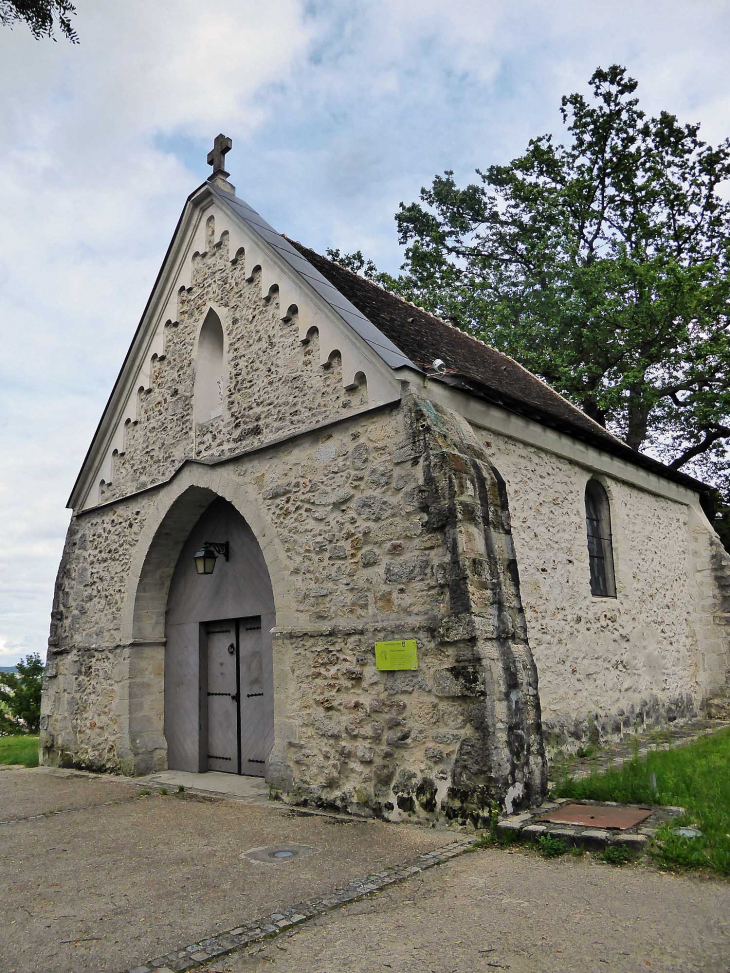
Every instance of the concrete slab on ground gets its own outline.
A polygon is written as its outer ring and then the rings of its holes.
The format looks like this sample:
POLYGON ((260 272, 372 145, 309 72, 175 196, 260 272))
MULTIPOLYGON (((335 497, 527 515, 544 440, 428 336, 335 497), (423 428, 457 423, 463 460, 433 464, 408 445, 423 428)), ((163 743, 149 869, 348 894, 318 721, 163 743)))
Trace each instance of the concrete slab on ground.
POLYGON ((269 802, 269 788, 264 778, 242 776, 212 771, 204 773, 195 773, 171 770, 153 774, 137 779, 141 784, 147 783, 157 787, 163 786, 169 789, 176 789, 181 786, 196 793, 213 793, 244 800, 269 802))
POLYGON ((453 836, 413 826, 305 815, 273 802, 266 805, 191 794, 140 795, 137 783, 42 769, 13 769, 0 774, 0 787, 6 807, 15 801, 14 823, 0 825, 0 951, 3 973, 60 973, 123 969, 301 901, 442 846, 453 836), (309 846, 316 852, 274 865, 240 857, 248 849, 282 843, 309 846), (32 814, 73 808, 64 813, 32 819, 32 814), (99 798, 98 806, 90 805, 90 797, 99 798))
POLYGON ((596 861, 565 859, 546 861, 522 850, 488 849, 462 856, 403 883, 298 926, 295 930, 203 966, 206 973, 423 973, 538 973, 581 973, 604 970, 614 973, 637 973, 640 969, 658 973, 726 973, 730 968, 730 882, 664 874, 641 867, 616 868, 596 861))

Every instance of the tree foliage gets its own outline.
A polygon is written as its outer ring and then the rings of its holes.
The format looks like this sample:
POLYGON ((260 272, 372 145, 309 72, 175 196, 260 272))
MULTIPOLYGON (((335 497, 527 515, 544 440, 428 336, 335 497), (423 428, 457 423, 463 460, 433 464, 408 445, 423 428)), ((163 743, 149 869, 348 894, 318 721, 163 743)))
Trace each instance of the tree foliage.
POLYGON ((368 279, 388 290, 397 291, 400 286, 400 281, 387 273, 378 271, 376 266, 372 259, 366 258, 360 250, 349 253, 342 253, 339 248, 327 248, 326 252, 329 259, 339 264, 347 269, 368 279))
POLYGON ((41 700, 42 681, 44 665, 39 654, 32 653, 18 663, 16 667, 17 673, 0 673, 0 735, 7 734, 37 733, 39 729, 41 700))
POLYGON ((73 27, 71 19, 76 13, 75 5, 68 0, 0 0, 0 25, 12 28, 18 22, 24 22, 30 29, 35 39, 46 37, 56 40, 54 33, 57 28, 71 43, 78 44, 78 36, 73 27))
MULTIPOLYGON (((594 72, 588 98, 578 92, 562 98, 561 114, 569 136, 561 145, 548 134, 531 140, 525 153, 511 162, 477 171, 478 180, 462 187, 448 170, 395 215, 401 243, 406 245, 406 261, 392 289, 516 358, 597 420, 624 437, 632 449, 649 451, 675 468, 698 473, 721 485, 730 479, 726 445, 730 436, 729 327, 730 206, 721 191, 730 174, 730 140, 713 147, 699 139, 699 124, 682 124, 669 112, 647 118, 635 95, 637 84, 621 66, 594 72)), ((358 253, 371 279, 384 277, 358 253)))

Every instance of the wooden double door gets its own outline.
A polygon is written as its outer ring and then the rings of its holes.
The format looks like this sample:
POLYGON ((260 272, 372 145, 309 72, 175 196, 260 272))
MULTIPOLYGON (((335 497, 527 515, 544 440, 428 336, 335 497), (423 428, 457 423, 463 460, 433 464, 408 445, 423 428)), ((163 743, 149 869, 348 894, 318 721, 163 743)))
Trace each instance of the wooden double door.
POLYGON ((273 743, 273 701, 264 641, 260 617, 207 622, 201 625, 201 638, 205 644, 201 655, 206 661, 205 670, 207 677, 204 693, 205 730, 201 737, 206 741, 208 770, 264 777, 266 758, 273 743))
POLYGON ((231 504, 219 497, 209 505, 189 534, 179 554, 169 590, 165 628, 166 640, 164 678, 164 724, 169 768, 199 773, 211 770, 262 776, 274 738, 273 648, 272 633, 276 620, 272 587, 263 554, 249 526, 231 504), (212 574, 198 575, 193 556, 206 542, 229 543, 228 558, 219 555, 212 574))

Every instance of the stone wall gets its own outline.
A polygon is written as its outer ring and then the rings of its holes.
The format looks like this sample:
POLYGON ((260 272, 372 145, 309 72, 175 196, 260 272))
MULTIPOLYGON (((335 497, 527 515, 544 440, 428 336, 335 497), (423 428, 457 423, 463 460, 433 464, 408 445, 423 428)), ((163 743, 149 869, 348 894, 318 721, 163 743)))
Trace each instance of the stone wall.
POLYGON ((192 525, 166 515, 190 489, 225 497, 237 507, 259 538, 272 577, 277 613, 274 647, 276 741, 266 776, 291 799, 391 817, 444 815, 478 821, 500 802, 516 808, 541 794, 545 784, 537 679, 526 635, 505 492, 500 478, 466 424, 421 400, 408 401, 404 406, 366 414, 214 467, 188 466, 166 486, 79 515, 72 522, 58 579, 42 727, 43 761, 130 771, 165 766, 160 688, 162 657, 150 648, 163 642, 159 625, 174 558, 163 573, 144 572, 151 523, 171 556, 192 525), (413 672, 379 672, 375 666, 375 639, 417 637, 420 666, 413 672), (130 600, 143 603, 140 612, 130 609, 130 600), (140 617, 138 630, 124 620, 140 617))
POLYGON ((592 472, 568 459, 489 431, 479 430, 479 437, 506 481, 530 643, 538 666, 544 726, 548 745, 573 750, 589 741, 621 736, 626 731, 692 716, 723 682, 728 664, 728 633, 722 626, 720 594, 712 559, 724 559, 706 523, 693 508, 605 476, 598 476, 610 496, 617 598, 599 598, 591 596, 583 492, 592 472))
POLYGON ((694 599, 699 656, 700 678, 704 705, 710 715, 724 715, 730 711, 730 556, 724 549, 718 536, 708 531, 703 518, 691 510, 689 521, 695 584, 694 599))
POLYGON ((247 266, 245 254, 230 255, 226 233, 204 253, 193 255, 192 285, 179 293, 177 318, 164 324, 164 353, 153 359, 148 386, 137 389, 136 418, 125 425, 123 448, 113 457, 111 479, 100 487, 100 502, 115 499, 167 479, 186 458, 210 458, 240 452, 254 445, 367 406, 367 387, 363 379, 359 388, 343 388, 341 358, 334 352, 326 366, 320 364, 318 330, 313 329, 304 343, 299 339, 296 308, 280 309, 277 290, 262 295, 260 270, 247 266), (222 415, 202 423, 194 422, 195 355, 198 332, 211 305, 218 310, 226 338, 226 353, 224 362, 222 415))

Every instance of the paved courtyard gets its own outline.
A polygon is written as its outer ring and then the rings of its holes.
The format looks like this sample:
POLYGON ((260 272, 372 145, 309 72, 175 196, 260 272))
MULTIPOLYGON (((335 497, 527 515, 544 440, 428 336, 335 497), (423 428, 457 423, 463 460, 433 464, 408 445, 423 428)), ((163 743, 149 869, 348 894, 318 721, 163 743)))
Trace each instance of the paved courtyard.
MULTIPOLYGON (((545 861, 522 849, 477 851, 428 868, 361 900, 339 907, 328 895, 334 889, 429 855, 464 837, 415 827, 298 814, 267 800, 261 783, 234 781, 234 797, 172 793, 174 780, 165 776, 154 782, 169 785, 171 793, 142 795, 139 782, 59 771, 0 768, 0 973, 61 973, 149 968, 146 961, 222 935, 228 930, 291 909, 305 900, 324 899, 334 908, 272 938, 214 960, 203 968, 209 973, 469 973, 508 970, 514 973, 577 973, 604 968, 616 973, 650 970, 666 973, 730 973, 730 883, 705 878, 672 876, 642 867, 616 869, 592 859, 545 861), (273 864, 256 848, 299 848, 299 856, 273 864)), ((226 778, 209 778, 210 788, 226 788, 226 778)))
POLYGON ((0 973, 68 973, 72 971, 117 971, 136 966, 145 960, 295 904, 387 867, 402 863, 451 841, 454 836, 419 828, 297 814, 278 804, 176 793, 141 796, 138 784, 115 779, 41 769, 0 768, 0 973), (274 845, 298 845, 314 851, 275 865, 240 857, 245 850, 274 845))
POLYGON ((641 867, 617 868, 590 859, 545 860, 523 850, 490 849, 466 854, 397 885, 315 919, 286 934, 208 964, 204 973, 500 973, 714 973, 730 972, 730 883, 693 877, 677 877, 641 867))

